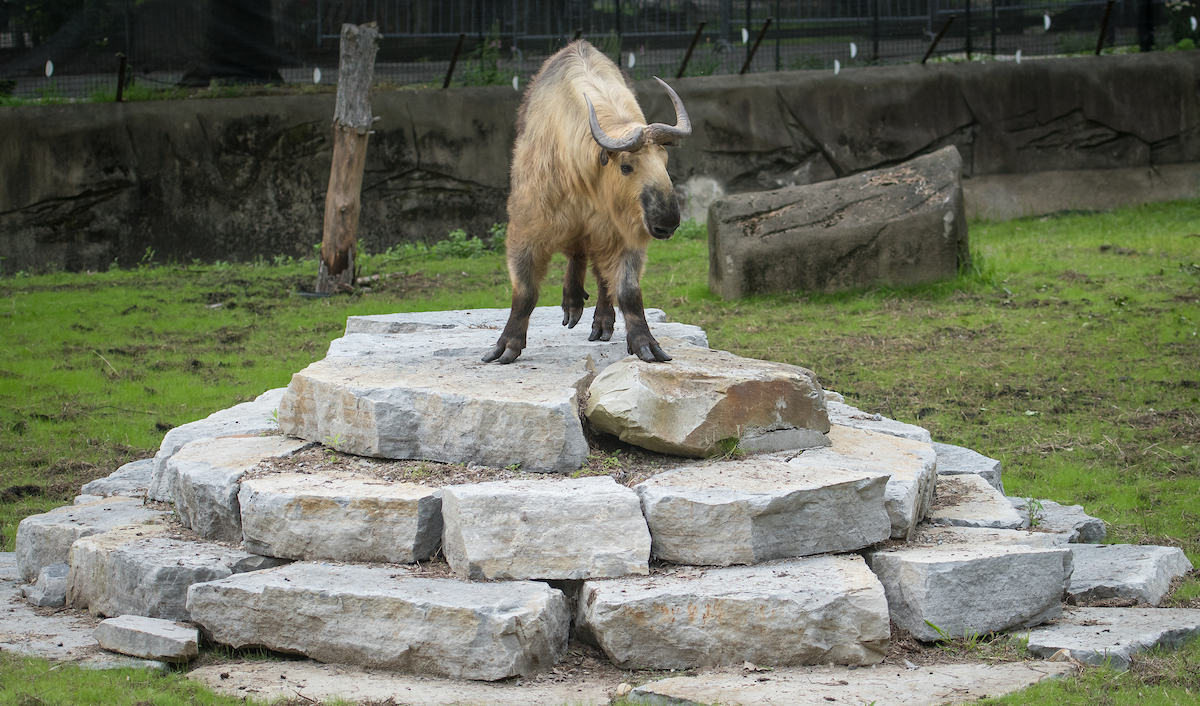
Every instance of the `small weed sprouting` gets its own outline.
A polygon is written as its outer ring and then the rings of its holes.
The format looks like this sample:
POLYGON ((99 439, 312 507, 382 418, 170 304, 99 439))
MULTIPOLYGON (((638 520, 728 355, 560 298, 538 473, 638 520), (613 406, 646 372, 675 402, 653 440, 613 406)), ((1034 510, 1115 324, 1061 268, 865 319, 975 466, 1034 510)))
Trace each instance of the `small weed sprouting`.
POLYGON ((277 407, 271 411, 270 415, 272 422, 278 429, 279 426, 278 413, 279 411, 277 407))
POLYGON ((1027 497, 1025 501, 1031 527, 1039 527, 1044 516, 1044 506, 1041 500, 1033 497, 1027 497))

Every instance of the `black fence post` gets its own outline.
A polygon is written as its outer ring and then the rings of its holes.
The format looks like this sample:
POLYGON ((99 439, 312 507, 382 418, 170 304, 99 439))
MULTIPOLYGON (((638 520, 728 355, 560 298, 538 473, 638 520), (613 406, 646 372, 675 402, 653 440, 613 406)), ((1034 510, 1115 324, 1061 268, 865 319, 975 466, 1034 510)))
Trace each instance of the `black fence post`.
POLYGON ((873 51, 872 55, 873 61, 879 61, 880 21, 880 0, 872 0, 873 20, 872 31, 873 51))
POLYGON ((1155 42, 1153 19, 1153 0, 1138 0, 1138 26, 1139 47, 1141 52, 1149 52, 1153 50, 1155 42))
POLYGON ((694 35, 683 60, 679 69, 676 74, 676 78, 682 78, 685 72, 695 47, 699 40, 706 24, 705 22, 701 22, 698 27, 694 35))
POLYGON ((951 15, 934 38, 926 52, 921 60, 920 64, 925 64, 927 60, 933 53, 950 26, 956 18, 956 15, 951 15))
POLYGON ((1107 0, 1099 34, 1095 51, 1095 55, 1100 56, 1106 36, 1113 6, 1115 0, 1107 0))
POLYGON ((442 87, 444 89, 450 86, 452 76, 455 70, 456 66, 466 35, 465 33, 460 33, 442 87))
POLYGON ((966 60, 970 62, 972 54, 971 31, 971 8, 972 0, 965 0, 965 48, 966 60))
POLYGON ((997 34, 997 15, 996 0, 991 0, 990 52, 991 56, 994 58, 997 52, 996 42, 997 34))
POLYGON ((738 74, 744 74, 749 68, 756 52, 760 44, 773 20, 772 18, 767 18, 751 49, 743 66, 738 74))
POLYGON ((116 95, 115 102, 123 102, 123 93, 125 82, 127 63, 127 58, 125 54, 118 52, 116 55, 119 60, 118 79, 116 90, 116 95))

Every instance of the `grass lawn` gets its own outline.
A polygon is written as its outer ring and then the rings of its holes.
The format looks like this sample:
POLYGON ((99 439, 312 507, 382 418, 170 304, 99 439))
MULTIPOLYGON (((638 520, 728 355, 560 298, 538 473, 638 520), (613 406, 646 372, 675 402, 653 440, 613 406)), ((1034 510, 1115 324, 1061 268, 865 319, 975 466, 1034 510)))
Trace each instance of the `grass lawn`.
MULTIPOLYGON (((970 226, 974 268, 953 281, 906 289, 881 288, 837 295, 789 293, 726 302, 708 292, 704 229, 686 225, 672 241, 651 244, 644 284, 646 306, 663 308, 672 320, 703 326, 714 349, 806 366, 855 406, 929 428, 935 440, 966 446, 1002 461, 1007 492, 1079 505, 1109 523, 1109 541, 1174 545, 1200 562, 1200 200, 970 226)), ((0 551, 11 551, 19 519, 69 502, 83 482, 107 474, 126 461, 153 455, 166 430, 287 384, 293 372, 322 357, 349 315, 509 305, 509 285, 502 254, 470 247, 432 252, 402 249, 361 259, 365 274, 388 274, 357 295, 310 300, 293 295, 297 285, 312 286, 316 270, 314 261, 159 267, 89 274, 52 273, 0 279, 0 482, 0 551)), ((1197 693, 1195 644, 1152 677, 1108 675, 1096 683, 1070 680, 1029 692, 1031 703, 1058 703, 1070 683, 1088 698, 1118 704, 1156 685, 1197 693)), ((1200 608, 1200 582, 1194 575, 1174 593, 1173 604, 1200 608)), ((563 262, 558 260, 543 290, 542 305, 559 305, 563 262)))

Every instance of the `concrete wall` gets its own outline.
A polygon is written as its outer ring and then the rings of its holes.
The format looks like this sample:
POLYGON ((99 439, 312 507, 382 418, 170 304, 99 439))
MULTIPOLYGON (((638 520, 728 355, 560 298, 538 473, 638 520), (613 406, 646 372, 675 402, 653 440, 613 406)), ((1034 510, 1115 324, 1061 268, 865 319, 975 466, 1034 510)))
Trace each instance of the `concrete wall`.
MULTIPOLYGON (((692 114, 696 134, 670 156, 675 183, 691 188, 709 178, 728 193, 820 181, 898 162, 954 143, 964 158, 968 196, 968 209, 991 193, 998 208, 973 212, 1002 218, 1023 213, 1024 194, 1042 193, 1042 204, 1073 203, 1067 189, 1057 202, 1053 191, 1079 169, 1103 189, 1103 170, 1126 170, 1114 190, 1145 182, 1143 201, 1167 193, 1152 179, 1127 176, 1161 173, 1163 165, 1180 165, 1171 196, 1199 196, 1194 162, 1200 162, 1200 51, 1009 63, 916 65, 826 72, 797 72, 681 79, 673 82, 692 114)), ((71 269, 103 268, 113 261, 132 265, 151 247, 157 260, 244 260, 260 255, 305 255, 319 239, 330 159, 333 95, 0 108, 0 255, 4 274, 53 264, 71 269)), ((372 102, 381 119, 371 140, 364 184, 360 238, 369 252, 414 239, 438 240, 456 226, 481 236, 492 222, 507 220, 504 204, 518 93, 508 88, 378 92, 372 102)), ((670 101, 652 81, 637 86, 649 120, 672 121, 670 101)))

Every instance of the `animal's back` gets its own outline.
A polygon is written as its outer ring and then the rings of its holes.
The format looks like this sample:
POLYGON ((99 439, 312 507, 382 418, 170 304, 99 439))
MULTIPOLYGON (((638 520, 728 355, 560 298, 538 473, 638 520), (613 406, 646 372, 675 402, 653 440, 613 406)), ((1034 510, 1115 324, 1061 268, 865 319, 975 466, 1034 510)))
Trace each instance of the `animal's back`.
POLYGON ((547 177, 568 181, 594 174, 598 167, 598 148, 592 139, 584 93, 592 101, 601 124, 615 136, 621 136, 629 126, 644 124, 644 116, 624 75, 610 59, 583 39, 570 44, 548 59, 531 83, 519 110, 512 176, 514 189, 527 179, 534 179, 545 185, 547 177))

